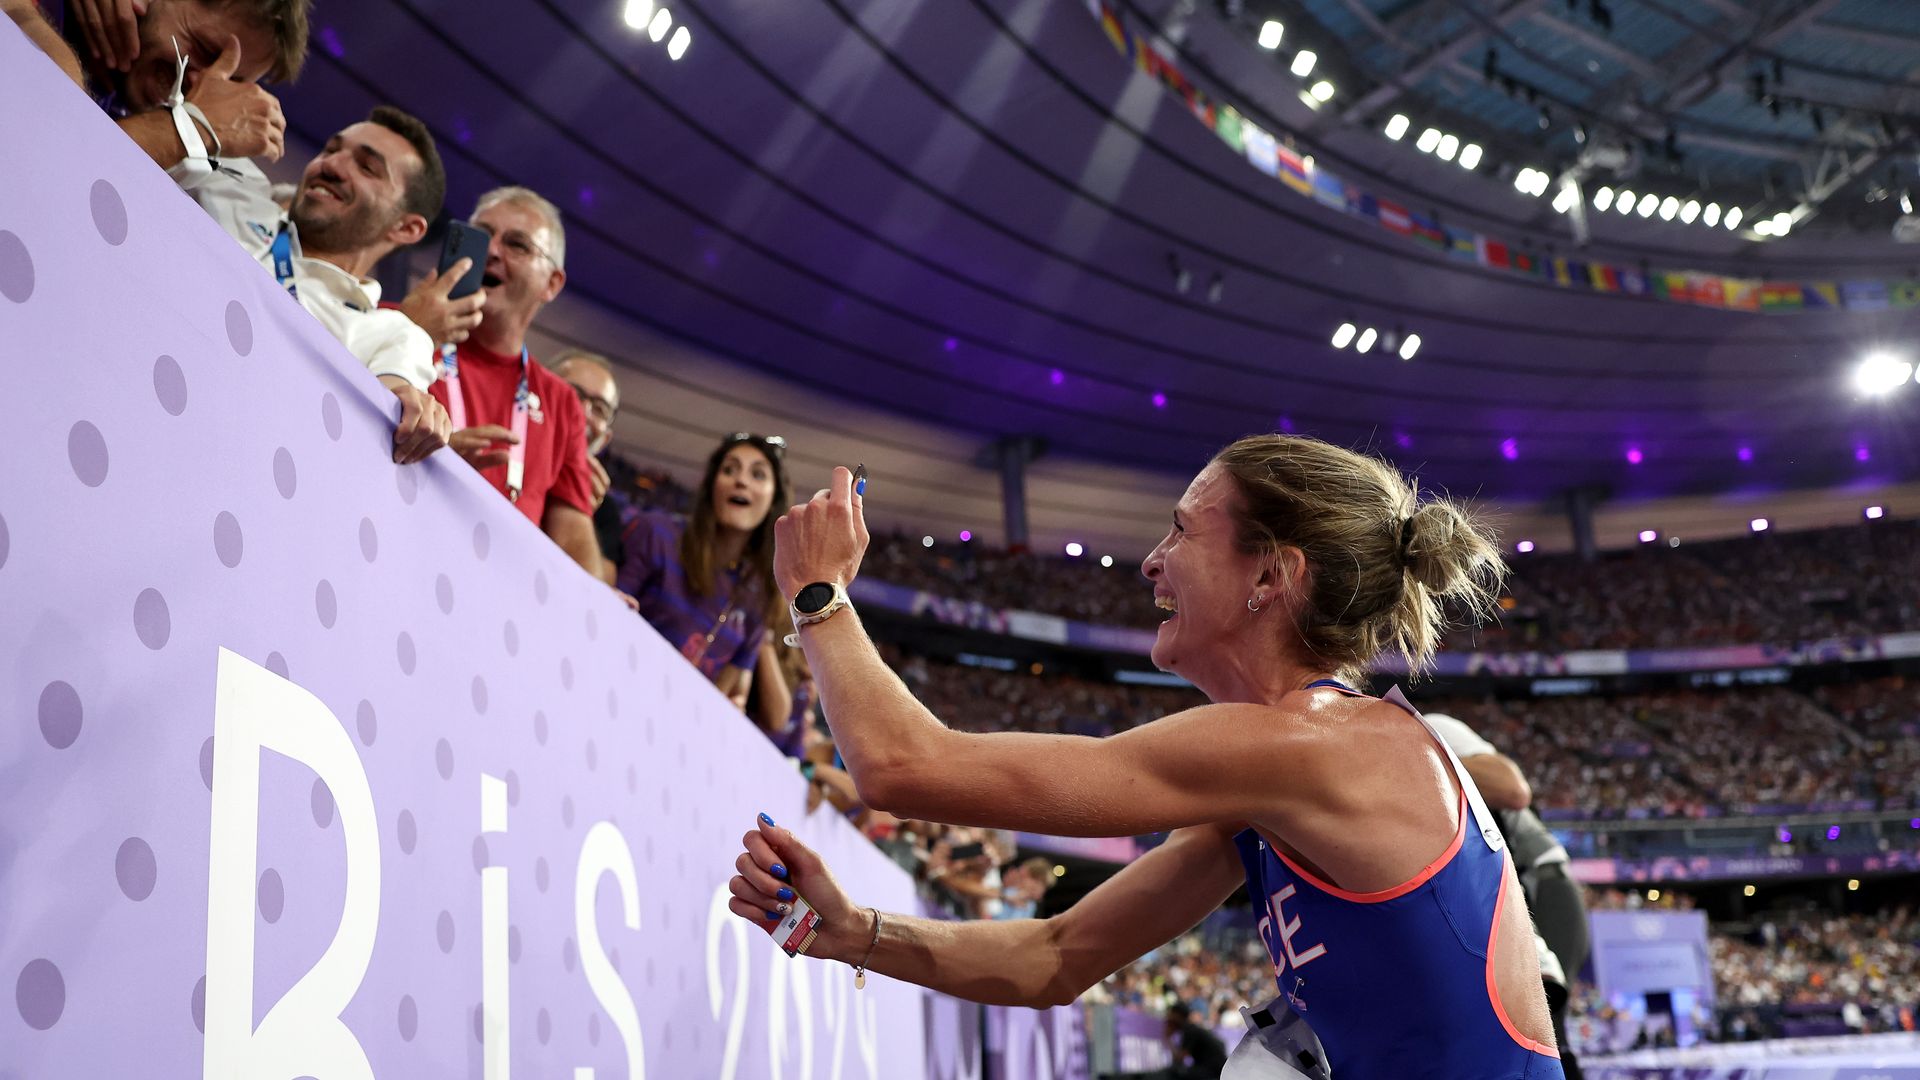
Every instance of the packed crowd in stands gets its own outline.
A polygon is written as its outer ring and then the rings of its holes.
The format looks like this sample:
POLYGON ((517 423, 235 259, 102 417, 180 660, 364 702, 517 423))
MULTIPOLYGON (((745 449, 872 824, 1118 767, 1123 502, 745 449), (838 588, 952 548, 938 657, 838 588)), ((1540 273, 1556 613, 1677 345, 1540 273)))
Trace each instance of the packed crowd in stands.
POLYGON ((1184 934, 1103 980, 1088 991, 1086 999, 1163 1016, 1170 1004, 1186 1004, 1197 1022, 1210 1027, 1236 1027, 1242 1022, 1237 1010, 1242 1005, 1255 1005, 1275 995, 1274 967, 1258 939, 1249 934, 1209 946, 1204 935, 1197 931, 1184 934))
MULTIPOLYGON (((1795 533, 1766 532, 1738 539, 1684 545, 1649 544, 1587 563, 1572 555, 1525 555, 1511 559, 1510 601, 1499 625, 1450 637, 1450 649, 1486 651, 1679 648, 1741 643, 1784 643, 1920 629, 1920 580, 1911 571, 1920 561, 1920 529, 1912 522, 1886 521, 1795 533)), ((922 590, 976 600, 995 607, 1033 610, 1099 623, 1151 628, 1162 619, 1129 560, 1106 569, 1090 558, 1008 553, 972 543, 923 545, 920 538, 896 535, 876 539, 870 563, 878 578, 922 590)))
MULTIPOLYGON (((1869 914, 1838 915, 1804 907, 1764 913, 1744 920, 1713 925, 1708 942, 1716 999, 1710 1008, 1703 1004, 1692 1020, 1706 1039, 1725 1042, 1784 1037, 1818 1023, 1855 1033, 1915 1030, 1920 1016, 1920 913, 1905 905, 1869 914)), ((1662 1018, 1650 1022, 1605 1000, 1594 988, 1583 984, 1575 993, 1570 1028, 1582 1053, 1595 1053, 1664 1044, 1673 1035, 1662 1018)), ((1668 891, 1651 901, 1638 891, 1590 890, 1589 905, 1595 909, 1691 909, 1691 895, 1668 891)))

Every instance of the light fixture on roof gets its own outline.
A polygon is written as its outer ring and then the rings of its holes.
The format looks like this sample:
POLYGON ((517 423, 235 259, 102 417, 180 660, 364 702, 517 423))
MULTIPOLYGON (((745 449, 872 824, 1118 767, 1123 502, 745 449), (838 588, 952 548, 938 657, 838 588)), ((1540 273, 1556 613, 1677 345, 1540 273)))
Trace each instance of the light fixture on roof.
POLYGON ((1336 89, 1330 81, 1323 79, 1313 84, 1308 93, 1315 101, 1323 103, 1330 100, 1336 94, 1336 89))
POLYGON ((1084 550, 1083 546, 1078 542, 1068 542, 1064 547, 1065 554, 1069 557, 1077 558, 1083 554, 1084 550))
POLYGON ((1756 533, 1767 531, 1770 526, 1769 518, 1761 517, 1752 518, 1749 524, 1750 530, 1756 533))
POLYGON ((1283 24, 1275 20, 1267 20, 1262 26, 1259 32, 1258 43, 1261 47, 1270 51, 1276 49, 1282 41, 1284 30, 1283 24))
POLYGON ((1370 352, 1378 339, 1378 331, 1372 327, 1368 327, 1361 331, 1355 346, 1357 351, 1363 354, 1370 352))
POLYGON ((1483 158, 1483 149, 1478 143, 1469 143, 1461 149, 1457 163, 1463 168, 1469 170, 1474 170, 1483 158))
POLYGON ((1458 137, 1452 134, 1444 134, 1435 150, 1435 155, 1444 161, 1453 161, 1460 147, 1460 141, 1458 137))
POLYGON ((1535 549, 1534 541, 1522 539, 1516 545, 1516 551, 1523 554, 1533 552, 1535 549))
POLYGON ((1772 220, 1774 234, 1780 236, 1787 236, 1793 226, 1793 215, 1785 210, 1775 214, 1772 220))
POLYGON ((1570 185, 1565 185, 1560 188, 1553 201, 1552 206, 1555 211, 1564 214, 1569 212, 1578 204, 1579 198, 1576 189, 1570 185))
POLYGON ((1437 129, 1431 127, 1424 130, 1416 141, 1416 148, 1425 153, 1431 153, 1436 148, 1444 135, 1437 129))
POLYGON ((623 10, 623 20, 630 29, 637 31, 645 30, 653 15, 655 6, 653 0, 627 0, 623 10))
POLYGON ((1873 505, 1864 508, 1863 514, 1866 520, 1881 520, 1884 516, 1884 507, 1877 505, 1873 505))
POLYGON ((1516 175, 1513 186, 1521 192, 1537 197, 1543 195, 1551 179, 1548 174, 1541 170, 1529 166, 1522 168, 1516 175))
POLYGON ((1638 541, 1644 544, 1652 543, 1659 538, 1656 530, 1650 529, 1643 529, 1638 534, 1638 541))
POLYGON ((1660 204, 1659 198, 1651 192, 1641 198, 1636 208, 1639 215, 1643 218, 1651 217, 1658 208, 1660 204))
POLYGON ((1101 564, 1103 568, 1111 568, 1114 564, 1114 558, 1110 555, 1103 555, 1100 560, 1101 564))
POLYGON ((1421 337, 1416 333, 1411 333, 1404 336, 1399 346, 1398 355, 1404 361, 1410 361, 1421 347, 1421 337))
POLYGON ((1914 367, 1912 363, 1889 352, 1874 352, 1863 358, 1856 367, 1854 374, 1854 385, 1859 392, 1868 396, 1882 396, 1905 384, 1914 373, 1914 367))
POLYGON ((1410 120, 1406 115, 1396 113, 1389 120, 1385 126, 1384 133, 1389 140, 1396 141, 1402 139, 1410 127, 1410 120))
POLYGON ((1350 321, 1341 323, 1332 336, 1331 343, 1336 349, 1343 349, 1354 340, 1358 332, 1356 325, 1350 321))
POLYGON ((1709 203, 1703 212, 1702 219, 1703 224, 1709 227, 1713 227, 1719 224, 1721 209, 1717 203, 1709 203))
POLYGON ((663 7, 656 10, 648 25, 648 34, 651 40, 657 43, 663 40, 673 25, 673 19, 669 10, 663 7))
POLYGON ((1658 210, 1663 221, 1671 221, 1678 215, 1680 208, 1679 200, 1675 197, 1669 195, 1659 203, 1658 210))
POLYGON ((690 45, 690 31, 686 25, 682 24, 674 32, 667 45, 667 50, 670 60, 678 61, 685 53, 690 45))
POLYGON ((1736 229, 1742 219, 1743 215, 1742 209, 1736 206, 1728 209, 1725 214, 1724 221, 1725 227, 1731 230, 1736 229))
POLYGON ((1637 198, 1635 194, 1629 189, 1621 189, 1615 201, 1615 208, 1622 216, 1631 214, 1637 198))
POLYGON ((1762 219, 1755 223, 1752 231, 1757 235, 1763 237, 1770 237, 1774 235, 1774 229, 1773 222, 1769 219, 1762 219))
POLYGON ((1317 54, 1310 50, 1302 50, 1293 60, 1290 66, 1290 70, 1295 76, 1304 78, 1311 73, 1317 61, 1317 54))
POLYGON ((1679 212, 1679 217, 1683 224, 1690 224, 1700 215, 1701 205, 1697 199, 1690 199, 1681 206, 1679 212))
POLYGON ((1596 211, 1605 212, 1612 204, 1615 194, 1612 188, 1608 186, 1602 186, 1595 191, 1593 199, 1593 205, 1596 211))

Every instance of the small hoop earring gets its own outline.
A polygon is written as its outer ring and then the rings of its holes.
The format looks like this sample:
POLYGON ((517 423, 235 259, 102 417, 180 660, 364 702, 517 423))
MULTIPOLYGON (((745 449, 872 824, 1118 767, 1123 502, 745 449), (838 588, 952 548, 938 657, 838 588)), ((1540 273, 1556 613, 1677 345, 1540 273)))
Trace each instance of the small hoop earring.
POLYGON ((1250 598, 1247 602, 1247 606, 1249 611, 1257 614, 1262 608, 1256 603, 1265 599, 1262 597, 1250 598))

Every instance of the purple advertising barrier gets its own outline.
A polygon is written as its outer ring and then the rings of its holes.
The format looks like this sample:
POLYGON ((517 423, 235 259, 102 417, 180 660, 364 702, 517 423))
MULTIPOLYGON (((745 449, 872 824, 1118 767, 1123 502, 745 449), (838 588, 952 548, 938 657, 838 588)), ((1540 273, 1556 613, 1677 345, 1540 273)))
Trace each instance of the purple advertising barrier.
MULTIPOLYGON (((816 846, 859 902, 911 911, 911 882, 834 814, 805 814, 803 784, 757 730, 606 588, 581 570, 449 451, 405 469, 390 462, 395 401, 7 23, 0 25, 0 97, 33 104, 0 115, 0 359, 18 407, 0 433, 0 915, 0 1077, 422 1077, 915 1078, 924 1075, 930 994, 880 977, 859 993, 846 966, 785 958, 762 932, 726 912, 726 885, 743 834, 764 809, 816 846)), ((1009 1046, 1055 1045, 1050 1029, 1014 1033, 1009 1046)))
POLYGON ((1116 1043, 1115 1065, 1118 1071, 1125 1073, 1143 1073, 1165 1068, 1172 1063, 1171 1049, 1167 1041, 1165 1019, 1135 1009, 1115 1007, 1113 1011, 1113 1026, 1116 1043))
POLYGON ((1090 1074, 1086 1023, 1082 1007, 1078 1003, 1044 1010, 990 1007, 986 1011, 987 1076, 994 1080, 1088 1080, 1090 1074))

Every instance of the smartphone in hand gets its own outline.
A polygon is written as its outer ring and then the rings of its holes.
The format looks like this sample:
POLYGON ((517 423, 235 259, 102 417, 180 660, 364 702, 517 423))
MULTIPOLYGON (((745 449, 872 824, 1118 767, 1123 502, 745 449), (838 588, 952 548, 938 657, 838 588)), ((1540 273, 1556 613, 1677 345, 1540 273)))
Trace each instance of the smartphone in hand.
POLYGON ((487 231, 458 220, 451 220, 448 224, 436 273, 444 273, 462 258, 471 259, 470 266, 449 292, 449 299, 459 299, 472 294, 481 288, 491 237, 487 231))

